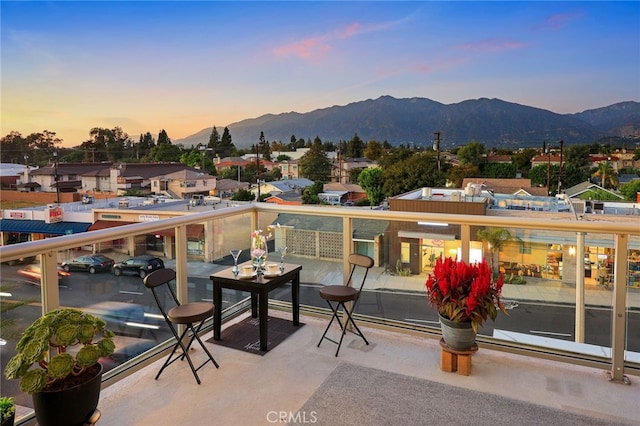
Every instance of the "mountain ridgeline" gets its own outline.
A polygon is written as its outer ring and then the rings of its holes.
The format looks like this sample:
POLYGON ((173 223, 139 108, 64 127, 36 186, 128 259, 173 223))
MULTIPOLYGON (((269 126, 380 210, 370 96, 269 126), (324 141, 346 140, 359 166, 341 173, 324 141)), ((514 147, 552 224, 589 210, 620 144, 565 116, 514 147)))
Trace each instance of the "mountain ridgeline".
MULTIPOLYGON (((480 98, 447 105, 425 98, 396 99, 390 96, 383 96, 377 99, 356 102, 343 106, 334 106, 305 113, 292 112, 279 114, 268 114, 228 125, 234 145, 239 148, 248 148, 257 142, 262 131, 268 141, 280 141, 288 144, 293 134, 297 139, 314 140, 317 135, 324 142, 348 141, 356 134, 365 142, 372 140, 382 142, 386 141, 393 145, 410 144, 426 148, 432 145, 435 132, 441 132, 441 149, 469 144, 472 140, 482 143, 488 148, 495 147, 513 148, 542 146, 543 142, 554 143, 562 139, 566 144, 591 143, 606 136, 640 137, 640 102, 629 101, 573 114, 558 114, 550 111, 495 99, 480 98)), ((213 127, 209 127, 193 135, 173 142, 189 146, 207 143, 213 127)), ((216 125, 221 133, 224 126, 216 125)))

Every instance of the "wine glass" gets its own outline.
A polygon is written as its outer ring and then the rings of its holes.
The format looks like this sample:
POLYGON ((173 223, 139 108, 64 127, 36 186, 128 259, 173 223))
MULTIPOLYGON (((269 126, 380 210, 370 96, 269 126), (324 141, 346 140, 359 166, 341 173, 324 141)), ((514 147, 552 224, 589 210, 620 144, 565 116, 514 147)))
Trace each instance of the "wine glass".
POLYGON ((278 247, 277 250, 280 254, 280 261, 281 259, 280 266, 280 270, 283 271, 284 271, 285 267, 284 260, 287 250, 287 247, 285 246, 281 246, 283 247, 278 247))
POLYGON ((241 249, 234 249, 230 250, 230 254, 231 254, 234 260, 234 263, 233 272, 236 276, 237 275, 239 271, 238 264, 238 258, 242 251, 241 249))

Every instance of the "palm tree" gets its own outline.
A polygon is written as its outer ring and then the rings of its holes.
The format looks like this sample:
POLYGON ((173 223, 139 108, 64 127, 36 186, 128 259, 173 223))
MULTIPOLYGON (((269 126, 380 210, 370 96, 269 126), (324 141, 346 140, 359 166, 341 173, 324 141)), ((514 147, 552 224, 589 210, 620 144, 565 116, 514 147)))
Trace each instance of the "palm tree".
POLYGON ((483 243, 487 243, 490 255, 490 264, 494 273, 496 272, 495 263, 499 256, 493 256, 500 251, 506 242, 514 238, 508 229, 501 228, 486 228, 478 231, 477 236, 483 243))
POLYGON ((601 179, 601 186, 606 189, 607 187, 612 188, 617 185, 617 177, 615 176, 615 172, 610 162, 609 161, 605 161, 598 164, 597 169, 593 175, 601 179))

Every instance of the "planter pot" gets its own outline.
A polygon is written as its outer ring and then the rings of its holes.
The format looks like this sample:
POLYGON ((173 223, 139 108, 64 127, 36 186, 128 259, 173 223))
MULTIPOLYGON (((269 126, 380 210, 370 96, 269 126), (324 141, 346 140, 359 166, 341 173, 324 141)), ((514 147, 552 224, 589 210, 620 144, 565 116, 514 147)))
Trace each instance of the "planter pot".
POLYGON ((37 392, 32 395, 36 417, 39 426, 79 426, 84 425, 97 408, 100 392, 103 367, 99 363, 99 371, 86 381, 68 389, 60 390, 52 390, 37 392))
POLYGON ((14 426, 15 418, 15 411, 10 417, 2 421, 1 426, 14 426))
POLYGON ((472 347, 476 339, 476 334, 473 329, 471 322, 454 322, 440 315, 439 318, 441 325, 441 329, 444 342, 451 348, 455 350, 462 350, 460 351, 468 350, 472 347))

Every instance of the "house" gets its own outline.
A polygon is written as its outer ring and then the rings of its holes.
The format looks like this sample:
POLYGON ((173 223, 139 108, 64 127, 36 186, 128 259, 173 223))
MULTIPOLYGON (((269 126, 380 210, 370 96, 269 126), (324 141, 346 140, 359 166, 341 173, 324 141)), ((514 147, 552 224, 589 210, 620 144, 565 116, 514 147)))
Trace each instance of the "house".
POLYGON ((278 166, 280 167, 282 178, 284 180, 291 180, 299 178, 299 160, 286 160, 278 162, 278 166))
POLYGON ((31 191, 40 186, 36 183, 29 185, 29 172, 38 168, 36 167, 31 167, 27 165, 12 163, 0 163, 0 186, 4 189, 15 189, 22 184, 22 190, 31 191))
POLYGON ((334 182, 347 184, 351 183, 351 175, 354 170, 361 170, 367 168, 372 168, 377 167, 377 163, 375 161, 365 158, 345 158, 339 157, 333 159, 331 163, 331 181, 334 182))
POLYGON ((313 186, 313 181, 305 178, 301 178, 297 179, 283 180, 278 181, 262 182, 259 187, 255 186, 251 190, 252 193, 256 194, 260 191, 260 194, 265 194, 269 193, 273 195, 292 191, 301 195, 306 187, 313 186))
POLYGON ((560 165, 561 161, 561 156, 552 154, 542 154, 544 155, 539 155, 532 157, 531 162, 531 166, 532 168, 536 166, 543 165, 560 165))
MULTIPOLYGON (((105 176, 109 176, 109 171, 114 163, 104 162, 106 163, 51 163, 30 172, 28 177, 24 178, 25 183, 37 183, 41 192, 84 192, 95 189, 100 189, 95 186, 97 181, 96 176, 100 175, 105 176), (86 184, 82 179, 86 173, 88 177, 86 184)), ((109 182, 109 179, 105 179, 104 182, 109 182)))
POLYGON ((245 182, 237 181, 229 179, 221 179, 216 181, 216 188, 213 195, 216 195, 222 198, 226 198, 237 192, 238 190, 243 189, 247 190, 249 187, 249 183, 245 182))
POLYGON ((471 185, 480 185, 482 190, 495 194, 502 194, 528 196, 547 196, 547 189, 542 187, 532 186, 530 179, 526 178, 511 179, 489 178, 464 178, 462 184, 462 188, 467 188, 471 185))
POLYGON ((586 181, 566 189, 565 194, 570 198, 577 198, 583 200, 598 200, 599 194, 606 193, 611 197, 622 200, 625 198, 621 195, 609 190, 589 181, 586 181))
POLYGON ((591 164, 591 168, 596 168, 602 163, 609 163, 616 174, 622 167, 623 167, 619 157, 611 155, 591 154, 589 157, 591 164))
POLYGON ((367 194, 359 185, 355 184, 332 182, 334 183, 328 183, 323 186, 323 192, 318 195, 321 200, 333 205, 339 205, 349 201, 354 203, 360 200, 367 198, 367 194))
POLYGON ((264 201, 268 203, 272 203, 282 205, 302 205, 302 195, 295 191, 289 191, 287 192, 280 192, 272 195, 264 200, 264 201))
POLYGON ((186 199, 191 198, 193 194, 214 195, 216 188, 216 177, 208 174, 196 169, 186 169, 156 177, 150 178, 151 188, 154 193, 159 194, 166 191, 175 198, 186 199))

